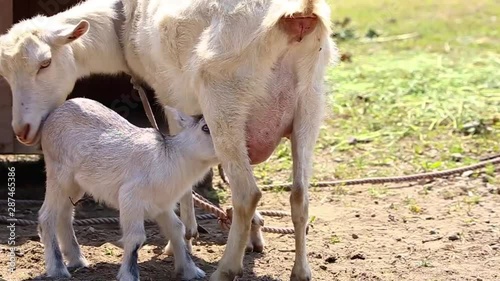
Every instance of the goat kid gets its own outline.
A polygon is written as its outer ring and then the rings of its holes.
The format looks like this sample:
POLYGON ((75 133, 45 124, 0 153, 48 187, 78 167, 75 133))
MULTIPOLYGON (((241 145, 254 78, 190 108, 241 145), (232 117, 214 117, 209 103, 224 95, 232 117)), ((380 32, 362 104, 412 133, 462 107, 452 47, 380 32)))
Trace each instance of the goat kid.
POLYGON ((202 179, 210 167, 218 163, 208 127, 202 116, 189 116, 173 108, 166 107, 167 111, 174 116, 178 125, 184 129, 175 136, 165 136, 153 129, 136 127, 115 112, 96 101, 83 98, 75 98, 67 101, 51 113, 42 125, 41 140, 46 165, 47 181, 45 200, 39 212, 39 234, 44 245, 47 275, 53 277, 71 277, 67 268, 87 266, 87 262, 82 254, 73 229, 73 204, 86 193, 120 211, 120 221, 124 253, 117 279, 121 281, 139 280, 138 253, 146 239, 144 225, 145 218, 152 218, 157 222, 164 236, 169 239, 175 262, 175 270, 178 277, 187 280, 204 277, 205 273, 194 264, 187 250, 184 238, 186 229, 174 212, 176 202, 190 189, 191 185, 202 179), (69 262, 66 268, 62 255, 69 262))

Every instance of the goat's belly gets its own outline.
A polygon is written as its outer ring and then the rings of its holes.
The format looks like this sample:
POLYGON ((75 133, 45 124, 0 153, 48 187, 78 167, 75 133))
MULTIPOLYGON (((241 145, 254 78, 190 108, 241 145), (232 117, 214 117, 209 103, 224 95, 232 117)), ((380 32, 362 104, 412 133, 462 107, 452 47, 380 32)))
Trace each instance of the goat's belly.
POLYGON ((247 124, 247 148, 251 164, 258 164, 264 162, 271 156, 283 137, 289 137, 292 131, 294 108, 295 103, 290 92, 285 91, 280 93, 276 98, 271 99, 267 105, 257 109, 253 112, 247 124))

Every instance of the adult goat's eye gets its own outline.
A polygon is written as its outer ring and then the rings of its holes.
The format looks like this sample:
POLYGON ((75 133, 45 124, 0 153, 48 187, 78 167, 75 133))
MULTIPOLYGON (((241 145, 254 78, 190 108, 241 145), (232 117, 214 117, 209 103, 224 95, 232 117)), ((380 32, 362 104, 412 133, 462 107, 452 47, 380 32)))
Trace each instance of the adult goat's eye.
POLYGON ((207 133, 209 133, 210 132, 208 127, 206 124, 202 126, 202 130, 207 133))
POLYGON ((43 61, 40 65, 40 69, 44 69, 50 66, 51 62, 51 59, 50 59, 43 61))

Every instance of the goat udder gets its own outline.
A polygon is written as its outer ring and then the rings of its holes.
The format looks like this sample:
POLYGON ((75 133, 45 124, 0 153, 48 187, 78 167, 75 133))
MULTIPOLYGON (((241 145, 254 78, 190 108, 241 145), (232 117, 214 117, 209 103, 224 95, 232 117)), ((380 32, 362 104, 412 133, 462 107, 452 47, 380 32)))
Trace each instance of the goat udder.
POLYGON ((259 164, 267 160, 272 154, 280 142, 283 137, 290 138, 292 130, 291 124, 283 130, 278 129, 274 131, 266 130, 268 128, 262 128, 262 130, 256 133, 256 131, 252 130, 255 134, 250 134, 253 132, 249 131, 247 142, 248 155, 252 165, 259 164))

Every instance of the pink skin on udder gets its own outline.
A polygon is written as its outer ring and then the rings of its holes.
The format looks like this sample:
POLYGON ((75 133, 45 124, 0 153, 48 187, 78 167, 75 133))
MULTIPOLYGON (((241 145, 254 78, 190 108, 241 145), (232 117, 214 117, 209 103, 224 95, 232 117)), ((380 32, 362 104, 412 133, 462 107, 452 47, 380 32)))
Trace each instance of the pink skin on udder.
MULTIPOLYGON (((247 125, 247 142, 248 154, 252 164, 258 164, 268 159, 271 155, 283 137, 290 137, 292 132, 294 111, 298 96, 296 92, 295 86, 297 82, 291 66, 284 60, 280 60, 273 70, 273 77, 268 85, 268 94, 266 100, 259 102, 252 107, 247 125)), ((290 45, 302 41, 304 37, 313 32, 319 21, 317 16, 313 14, 304 15, 299 13, 298 13, 280 19, 279 24, 281 30, 288 34, 290 41, 290 45)))
POLYGON ((268 99, 256 104, 251 111, 247 125, 247 141, 248 153, 252 164, 258 164, 268 159, 271 155, 283 137, 289 137, 292 132, 293 118, 297 97, 295 89, 296 82, 290 68, 283 64, 272 71, 274 74, 268 86, 268 99))

